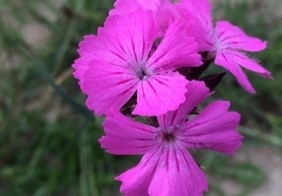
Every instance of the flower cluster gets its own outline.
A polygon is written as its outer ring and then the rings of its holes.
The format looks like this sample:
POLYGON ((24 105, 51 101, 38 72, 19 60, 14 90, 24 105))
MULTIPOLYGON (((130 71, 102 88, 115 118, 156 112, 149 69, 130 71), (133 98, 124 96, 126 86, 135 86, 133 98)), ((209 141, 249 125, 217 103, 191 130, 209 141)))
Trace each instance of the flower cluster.
POLYGON ((230 72, 244 89, 250 93, 256 93, 242 68, 256 73, 266 78, 271 78, 271 73, 264 68, 256 61, 247 56, 246 52, 257 52, 266 49, 266 42, 249 36, 238 27, 226 21, 217 21, 214 27, 212 21, 210 0, 117 0, 103 27, 99 28, 96 35, 87 35, 80 44, 78 52, 80 56, 75 62, 73 66, 75 70, 74 75, 79 81, 80 88, 87 96, 86 104, 89 109, 94 111, 97 116, 105 115, 104 129, 105 135, 100 140, 102 147, 109 153, 120 155, 143 155, 142 159, 138 165, 115 178, 123 183, 120 190, 127 196, 201 196, 207 189, 207 181, 201 169, 193 159, 189 151, 197 149, 207 149, 231 155, 241 145, 242 137, 237 131, 240 119, 239 113, 229 111, 230 103, 226 101, 214 101, 199 112, 199 104, 210 96, 224 75, 223 73, 202 77, 203 72, 210 66, 212 62, 230 72))

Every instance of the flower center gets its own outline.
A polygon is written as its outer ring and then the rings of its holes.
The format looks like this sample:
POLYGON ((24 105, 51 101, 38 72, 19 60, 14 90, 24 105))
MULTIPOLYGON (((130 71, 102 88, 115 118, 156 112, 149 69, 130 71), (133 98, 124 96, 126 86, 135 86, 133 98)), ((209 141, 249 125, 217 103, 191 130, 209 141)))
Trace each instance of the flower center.
POLYGON ((146 72, 147 71, 143 69, 145 68, 141 68, 141 69, 137 71, 137 77, 141 80, 146 79, 148 75, 148 73, 146 72))
POLYGON ((156 129, 158 130, 157 132, 154 136, 154 139, 160 141, 163 145, 168 146, 174 145, 177 141, 177 130, 179 129, 179 125, 174 125, 166 128, 162 128, 160 127, 156 129))
POLYGON ((171 142, 175 141, 176 138, 174 134, 172 133, 164 133, 162 136, 163 141, 167 143, 171 143, 171 142))

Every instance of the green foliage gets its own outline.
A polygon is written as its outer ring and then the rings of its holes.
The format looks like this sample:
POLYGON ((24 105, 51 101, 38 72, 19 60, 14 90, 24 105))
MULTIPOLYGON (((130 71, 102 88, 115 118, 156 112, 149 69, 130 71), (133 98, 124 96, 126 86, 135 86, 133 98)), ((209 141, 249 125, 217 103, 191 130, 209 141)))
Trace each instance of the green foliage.
MULTIPOLYGON (((0 88, 0 195, 92 195, 117 195, 119 184, 113 180, 118 173, 132 166, 138 161, 139 157, 116 157, 106 154, 100 147, 98 140, 103 133, 101 127, 101 119, 94 117, 84 106, 84 98, 75 80, 70 74, 70 67, 77 55, 76 51, 78 43, 85 34, 95 33, 98 26, 102 25, 107 15, 108 10, 112 7, 113 0, 62 0, 63 5, 58 8, 55 1, 18 0, 0 1, 0 51, 8 58, 0 62, 0 75, 1 79, 0 88), (51 36, 42 48, 38 48, 32 45, 25 40, 22 33, 22 27, 30 23, 36 23, 45 26, 51 36), (43 6, 52 17, 47 17, 42 11, 43 6)), ((257 56, 266 67, 273 72, 275 80, 267 81, 260 79, 254 75, 249 76, 257 91, 257 96, 249 96, 235 83, 233 77, 226 76, 214 96, 231 100, 233 104, 233 108, 243 114, 241 132, 246 136, 245 145, 252 145, 252 141, 256 140, 259 144, 266 143, 282 147, 281 97, 282 93, 282 71, 281 67, 282 45, 282 29, 279 25, 279 19, 274 19, 270 9, 264 17, 257 17, 259 13, 252 8, 259 7, 258 3, 244 2, 231 6, 229 1, 218 5, 217 10, 221 12, 224 17, 234 23, 241 26, 250 34, 268 39, 269 49, 257 56)), ((255 166, 249 162, 239 162, 214 153, 202 153, 199 161, 209 175, 213 177, 210 190, 219 195, 225 195, 217 183, 224 178, 232 179, 245 187, 241 195, 247 195, 252 188, 261 184, 266 176, 255 166)), ((215 68, 210 72, 221 72, 220 68, 215 68)))

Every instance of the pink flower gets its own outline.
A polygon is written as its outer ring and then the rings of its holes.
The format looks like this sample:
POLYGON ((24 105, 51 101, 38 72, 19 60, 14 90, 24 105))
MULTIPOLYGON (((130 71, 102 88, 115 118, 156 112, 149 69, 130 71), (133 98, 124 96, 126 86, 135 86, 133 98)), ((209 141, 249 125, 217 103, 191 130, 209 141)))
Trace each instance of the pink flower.
POLYGON ((243 68, 256 73, 265 78, 271 79, 271 73, 254 60, 246 55, 245 52, 258 52, 264 50, 266 47, 266 42, 254 37, 250 37, 238 27, 226 21, 217 21, 215 29, 212 24, 211 7, 209 0, 181 0, 179 6, 180 6, 187 10, 191 22, 189 23, 191 31, 191 33, 199 44, 199 51, 209 51, 211 56, 215 57, 215 64, 224 68, 230 72, 236 79, 239 84, 247 91, 254 94, 256 92, 242 69, 243 68))
POLYGON ((132 154, 130 155, 144 154, 143 158, 137 166, 136 166, 115 178, 122 182, 121 192, 128 196, 141 196, 145 195, 156 196, 181 196, 179 195, 199 196, 203 194, 203 191, 207 191, 207 181, 203 173, 186 149, 187 148, 191 150, 200 149, 208 149, 217 151, 222 153, 231 154, 241 145, 242 136, 236 130, 240 120, 240 114, 228 111, 230 104, 225 101, 216 101, 210 104, 196 117, 186 116, 202 101, 210 94, 203 82, 192 81, 187 86, 186 101, 175 111, 168 112, 167 114, 157 117, 158 127, 155 127, 138 122, 115 111, 105 120, 104 127, 106 135, 100 139, 103 148, 110 153, 120 155, 132 154))
POLYGON ((143 12, 139 10, 128 15, 116 15, 109 17, 105 24, 105 28, 99 28, 97 36, 93 35, 86 36, 84 41, 80 42, 80 49, 78 50, 80 57, 73 66, 76 69, 74 75, 79 79, 81 88, 88 96, 86 104, 89 108, 95 111, 97 115, 107 114, 111 109, 119 110, 136 92, 137 96, 137 103, 135 108, 133 114, 153 116, 154 115, 162 115, 168 111, 177 109, 179 105, 185 101, 186 86, 188 82, 184 77, 177 72, 174 72, 177 68, 185 66, 198 66, 202 63, 200 55, 197 52, 197 44, 191 36, 190 38, 180 22, 172 21, 164 34, 160 34, 160 30, 153 17, 153 12, 149 11, 143 12))
POLYGON ((246 55, 245 52, 258 52, 264 50, 266 47, 266 43, 257 38, 251 37, 244 33, 240 28, 225 21, 218 21, 214 29, 212 22, 211 5, 209 0, 181 0, 174 2, 170 0, 154 0, 149 3, 138 0, 119 0, 116 2, 115 9, 111 12, 114 14, 121 14, 124 12, 132 12, 139 8, 146 10, 149 9, 153 10, 158 13, 160 22, 164 25, 172 18, 178 20, 185 21, 187 26, 189 26, 189 34, 194 37, 199 45, 199 51, 206 52, 208 51, 210 57, 215 58, 215 64, 228 70, 236 79, 239 84, 247 91, 251 93, 255 93, 255 91, 248 79, 242 68, 243 68, 256 73, 264 78, 271 79, 271 73, 260 65, 259 63, 246 55), (125 4, 132 4, 131 9, 126 9, 125 4))
POLYGON ((256 93, 253 87, 249 81, 245 73, 243 72, 242 67, 248 70, 256 73, 264 78, 271 79, 271 73, 260 65, 258 62, 250 58, 246 55, 244 51, 251 52, 258 52, 264 50, 266 47, 266 42, 260 40, 260 39, 248 36, 239 28, 225 21, 219 21, 216 25, 215 31, 214 49, 216 51, 215 64, 216 64, 228 70, 232 74, 233 74, 240 85, 247 91, 251 93, 256 93))

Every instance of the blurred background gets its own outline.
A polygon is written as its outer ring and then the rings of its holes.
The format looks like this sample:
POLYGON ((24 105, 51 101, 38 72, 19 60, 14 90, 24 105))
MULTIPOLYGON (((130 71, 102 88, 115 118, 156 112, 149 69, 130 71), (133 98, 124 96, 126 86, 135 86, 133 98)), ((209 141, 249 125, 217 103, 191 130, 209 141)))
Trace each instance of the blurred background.
MULTIPOLYGON (((107 155, 101 148, 97 140, 103 133, 101 127, 101 119, 93 116, 84 106, 85 97, 81 92, 76 81, 73 77, 71 65, 77 56, 78 43, 86 34, 95 33, 98 26, 103 24, 108 11, 114 5, 112 0, 0 0, 0 162, 0 195, 7 196, 29 195, 42 196, 54 195, 109 196, 119 195, 119 183, 114 181, 114 177, 138 162, 139 157, 107 155)), ((251 96, 239 87, 230 75, 226 76, 213 97, 232 100, 232 109, 242 113, 242 119, 240 131, 245 137, 244 145, 236 155, 228 157, 209 152, 198 152, 194 155, 208 176, 210 184, 210 192, 205 195, 232 196, 282 196, 282 60, 282 0, 244 0, 214 0, 214 19, 226 19, 241 27, 251 35, 267 40, 269 47, 265 52, 255 55, 273 74, 275 80, 269 81, 264 80, 253 74, 248 74, 257 91, 256 95, 251 96)), ((212 68, 214 72, 223 71, 218 68, 212 68)))

